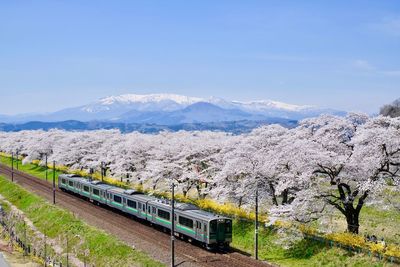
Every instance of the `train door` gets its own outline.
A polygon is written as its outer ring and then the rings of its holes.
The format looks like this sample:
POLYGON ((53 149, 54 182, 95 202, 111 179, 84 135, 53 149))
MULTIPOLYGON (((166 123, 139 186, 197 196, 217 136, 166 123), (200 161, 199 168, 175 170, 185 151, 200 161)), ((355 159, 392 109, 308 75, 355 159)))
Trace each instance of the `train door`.
POLYGON ((153 221, 152 211, 152 207, 151 205, 147 203, 147 214, 146 216, 147 220, 152 221, 153 221))
POLYGON ((142 214, 144 217, 144 219, 147 219, 146 213, 147 215, 146 210, 146 203, 142 203, 142 214))
POLYGON ((225 239, 225 225, 224 220, 218 220, 217 229, 217 241, 224 241, 225 239))
POLYGON ((111 200, 110 194, 107 190, 106 193, 106 204, 110 206, 111 206, 111 203, 110 198, 111 200))
POLYGON ((207 241, 208 237, 207 227, 208 229, 207 224, 208 223, 204 223, 203 226, 203 235, 204 241, 207 241))
POLYGON ((200 221, 196 221, 195 228, 196 234, 196 238, 199 240, 203 240, 203 236, 202 223, 200 221))
POLYGON ((153 206, 152 209, 152 221, 155 222, 156 220, 156 219, 157 213, 156 215, 157 210, 156 207, 153 206))
POLYGON ((99 190, 100 192, 100 201, 103 202, 104 196, 104 191, 103 190, 99 190))

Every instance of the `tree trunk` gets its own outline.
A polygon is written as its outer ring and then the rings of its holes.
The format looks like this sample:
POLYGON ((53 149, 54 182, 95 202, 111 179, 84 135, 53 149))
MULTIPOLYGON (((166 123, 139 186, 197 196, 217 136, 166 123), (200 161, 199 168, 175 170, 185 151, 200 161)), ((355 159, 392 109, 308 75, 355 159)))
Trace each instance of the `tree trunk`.
POLYGON ((336 208, 346 217, 347 227, 347 231, 355 234, 359 234, 359 215, 362 208, 364 204, 364 202, 368 195, 368 191, 364 192, 358 199, 357 205, 354 207, 358 194, 359 196, 359 191, 355 190, 352 192, 349 185, 344 183, 339 183, 337 186, 339 194, 339 197, 334 195, 328 195, 326 199, 328 203, 332 205, 336 208))
POLYGON ((282 205, 288 204, 288 189, 284 189, 282 193, 282 205))
POLYGON ((364 204, 364 202, 368 195, 368 192, 364 192, 364 193, 358 200, 357 206, 355 207, 353 206, 354 198, 359 194, 358 190, 356 190, 351 193, 351 191, 348 191, 349 195, 347 197, 348 200, 350 193, 353 198, 350 198, 352 200, 344 203, 345 214, 347 223, 347 228, 348 232, 356 234, 359 234, 359 218, 360 212, 364 204))
POLYGON ((272 201, 275 206, 278 206, 278 203, 275 191, 275 187, 274 186, 270 181, 269 186, 271 191, 272 201))
POLYGON ((357 212, 353 209, 353 211, 350 211, 346 212, 347 230, 349 232, 355 234, 359 234, 359 213, 357 212))

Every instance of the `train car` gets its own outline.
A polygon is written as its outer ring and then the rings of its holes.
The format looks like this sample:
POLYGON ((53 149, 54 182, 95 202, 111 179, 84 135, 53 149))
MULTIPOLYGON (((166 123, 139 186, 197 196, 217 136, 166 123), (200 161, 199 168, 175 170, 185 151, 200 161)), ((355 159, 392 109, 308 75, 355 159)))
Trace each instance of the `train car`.
POLYGON ((61 190, 77 194, 97 204, 102 204, 121 211, 160 227, 171 230, 173 222, 174 223, 175 235, 191 242, 195 240, 201 243, 208 248, 223 247, 227 247, 232 240, 232 219, 214 214, 200 209, 195 205, 183 203, 175 203, 175 214, 172 221, 171 203, 169 200, 161 199, 136 192, 135 190, 126 190, 97 181, 93 181, 74 175, 59 175, 58 185, 61 190))
MULTIPOLYGON (((188 239, 190 241, 196 240, 204 244, 209 248, 216 247, 227 247, 232 240, 232 220, 226 217, 225 217, 201 210, 195 205, 184 203, 176 203, 175 206, 174 218, 175 234, 180 237, 188 239)), ((148 211, 151 211, 151 217, 148 213, 148 220, 150 220, 154 223, 171 230, 172 221, 171 218, 171 203, 167 200, 157 199, 148 203, 148 211)))

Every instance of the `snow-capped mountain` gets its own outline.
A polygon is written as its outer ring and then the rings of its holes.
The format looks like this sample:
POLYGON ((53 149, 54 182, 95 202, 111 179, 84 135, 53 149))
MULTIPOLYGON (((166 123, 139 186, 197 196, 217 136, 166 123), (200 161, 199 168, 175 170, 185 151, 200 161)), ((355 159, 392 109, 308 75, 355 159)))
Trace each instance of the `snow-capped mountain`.
POLYGON ((101 112, 107 110, 119 109, 123 108, 128 109, 134 109, 140 111, 171 111, 180 109, 195 103, 204 101, 204 99, 172 94, 151 94, 147 95, 127 94, 116 96, 111 96, 103 98, 91 104, 85 106, 81 108, 84 111, 91 113, 101 112))
POLYGON ((244 102, 242 101, 231 101, 220 98, 211 97, 207 99, 173 94, 150 94, 146 95, 130 94, 115 96, 109 96, 83 106, 65 109, 53 113, 31 116, 27 115, 23 116, 12 116, 0 117, 5 122, 18 122, 37 121, 52 122, 68 120, 89 121, 106 121, 130 123, 149 123, 169 125, 184 123, 193 123, 250 120, 255 121, 265 120, 269 118, 282 118, 296 120, 308 117, 317 116, 323 113, 343 115, 345 112, 327 109, 321 109, 311 106, 303 106, 268 100, 261 100, 244 102))

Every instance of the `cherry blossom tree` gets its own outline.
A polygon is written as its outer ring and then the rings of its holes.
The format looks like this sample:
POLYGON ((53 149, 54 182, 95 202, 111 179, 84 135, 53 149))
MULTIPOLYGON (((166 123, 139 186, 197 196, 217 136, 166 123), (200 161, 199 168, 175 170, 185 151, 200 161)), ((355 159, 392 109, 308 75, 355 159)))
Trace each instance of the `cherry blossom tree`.
POLYGON ((358 233, 360 212, 368 199, 380 198, 390 186, 399 191, 400 159, 400 118, 381 117, 371 117, 361 114, 350 114, 344 117, 326 115, 301 121, 297 127, 289 129, 276 125, 271 125, 258 128, 247 134, 233 135, 220 132, 198 131, 162 132, 154 135, 137 133, 123 134, 116 130, 104 130, 81 132, 69 132, 60 130, 40 131, 24 131, 13 133, 0 132, 0 150, 9 153, 18 151, 25 157, 24 162, 40 160, 43 165, 44 155, 48 156, 49 162, 53 160, 72 169, 88 170, 92 168, 99 169, 103 161, 110 175, 116 179, 128 177, 134 181, 155 190, 165 191, 173 180, 178 186, 178 190, 186 196, 194 192, 199 198, 212 197, 222 201, 232 201, 240 206, 253 205, 254 193, 257 188, 265 210, 269 212, 271 217, 284 217, 298 221, 307 222, 313 220, 334 209, 342 213, 347 222, 348 232, 358 233))

